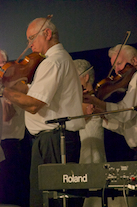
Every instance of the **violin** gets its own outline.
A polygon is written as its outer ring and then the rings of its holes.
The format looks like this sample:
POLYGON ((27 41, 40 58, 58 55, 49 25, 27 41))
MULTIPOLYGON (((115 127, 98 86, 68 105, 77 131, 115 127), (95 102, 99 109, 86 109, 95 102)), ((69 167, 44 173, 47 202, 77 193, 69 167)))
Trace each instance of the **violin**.
POLYGON ((37 34, 34 39, 30 41, 25 49, 16 61, 12 61, 8 62, 3 66, 0 69, 0 78, 2 78, 2 82, 3 86, 8 87, 9 87, 13 86, 16 82, 21 81, 25 82, 26 83, 31 83, 32 80, 37 67, 45 58, 45 55, 40 54, 42 53, 34 52, 27 56, 21 61, 19 62, 20 59, 26 52, 30 47, 30 46, 42 30, 46 22, 46 21, 50 21, 53 15, 48 15, 40 28, 37 34))
MULTIPOLYGON (((113 94, 115 93, 116 95, 116 97, 112 97, 110 99, 112 102, 119 101, 123 98, 128 87, 128 85, 133 75, 137 70, 134 66, 128 63, 125 65, 124 69, 120 71, 118 75, 114 76, 111 76, 112 70, 114 70, 115 66, 115 64, 122 48, 126 43, 129 37, 131 32, 129 31, 126 32, 126 36, 124 39, 123 43, 122 43, 120 48, 118 52, 112 67, 107 77, 98 83, 95 88, 94 91, 95 96, 101 100, 105 100, 113 94), (120 100, 118 96, 118 99, 117 97, 120 93, 120 100), (114 99, 117 98, 117 100, 114 99), (115 100, 112 100, 113 99, 115 100)), ((92 90, 92 92, 90 94, 94 92, 92 90)))
POLYGON ((38 66, 45 58, 45 56, 37 52, 33 52, 27 56, 21 61, 20 62, 14 61, 10 61, 5 64, 0 69, 0 78, 2 78, 2 82, 3 86, 8 87, 9 87, 13 86, 16 82, 20 81, 24 81, 27 85, 27 83, 31 83, 33 79, 34 74, 38 66))
POLYGON ((95 96, 101 100, 105 100, 109 97, 114 93, 116 92, 120 94, 125 92, 127 90, 128 86, 129 83, 133 75, 137 70, 134 66, 128 63, 127 63, 124 68, 124 69, 120 71, 118 75, 114 76, 108 77, 102 80, 98 83, 97 84, 94 90, 94 92, 95 96))

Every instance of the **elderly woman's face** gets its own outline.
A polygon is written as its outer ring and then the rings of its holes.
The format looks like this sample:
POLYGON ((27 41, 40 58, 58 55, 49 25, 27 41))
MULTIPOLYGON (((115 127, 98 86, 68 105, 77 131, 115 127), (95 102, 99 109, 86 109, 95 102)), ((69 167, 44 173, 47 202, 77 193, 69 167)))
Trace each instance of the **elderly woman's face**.
POLYGON ((2 54, 0 52, 0 67, 2 67, 6 62, 6 61, 2 54))

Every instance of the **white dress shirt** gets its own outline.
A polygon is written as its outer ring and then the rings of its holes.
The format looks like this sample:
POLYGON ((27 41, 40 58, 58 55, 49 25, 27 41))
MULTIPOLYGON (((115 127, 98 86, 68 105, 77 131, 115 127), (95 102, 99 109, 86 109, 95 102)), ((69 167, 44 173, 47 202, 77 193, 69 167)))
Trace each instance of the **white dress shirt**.
MULTIPOLYGON (((118 133, 124 136, 128 145, 132 148, 135 147, 137 147, 137 111, 133 110, 129 110, 124 112, 114 113, 107 115, 106 118, 108 119, 108 123, 107 124, 104 120, 103 123, 103 127, 118 133)), ((107 111, 131 108, 132 107, 137 106, 137 71, 133 76, 129 84, 127 92, 123 100, 116 104, 107 102, 106 105, 106 107, 107 111)))
MULTIPOLYGON (((82 90, 79 78, 73 62, 71 56, 64 50, 63 45, 59 43, 50 48, 46 53, 46 59, 41 62, 36 71, 34 77, 33 81, 30 87, 27 95, 28 95, 46 103, 46 105, 39 110, 37 114, 33 114, 25 112, 26 125, 31 134, 36 134, 43 130, 49 129, 53 129, 59 124, 57 123, 49 124, 45 124, 45 121, 65 117, 71 117, 76 116, 83 115, 82 106, 82 90)), ((66 122, 66 129, 72 131, 76 131, 84 127, 85 123, 84 119, 75 119, 66 122)))

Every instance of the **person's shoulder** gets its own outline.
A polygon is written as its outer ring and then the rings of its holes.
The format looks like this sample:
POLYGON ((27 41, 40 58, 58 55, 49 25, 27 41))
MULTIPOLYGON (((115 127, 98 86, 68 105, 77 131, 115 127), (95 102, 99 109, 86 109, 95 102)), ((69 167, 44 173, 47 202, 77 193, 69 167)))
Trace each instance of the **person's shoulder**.
POLYGON ((137 81, 137 70, 133 75, 130 82, 135 80, 136 79, 137 81))

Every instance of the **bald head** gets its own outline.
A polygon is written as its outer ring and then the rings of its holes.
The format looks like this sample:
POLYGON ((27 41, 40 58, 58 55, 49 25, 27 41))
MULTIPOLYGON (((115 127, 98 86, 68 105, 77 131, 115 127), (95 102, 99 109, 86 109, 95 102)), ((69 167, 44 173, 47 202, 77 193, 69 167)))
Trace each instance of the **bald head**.
POLYGON ((39 53, 45 54, 49 48, 53 46, 58 43, 59 43, 59 39, 58 32, 56 26, 49 20, 52 18, 35 18, 28 26, 27 31, 26 33, 29 45, 33 52, 41 52, 39 53))
POLYGON ((56 27, 51 21, 52 15, 49 15, 45 18, 42 17, 34 19, 33 21, 29 23, 27 31, 30 30, 28 31, 32 30, 34 33, 38 33, 43 34, 39 32, 46 30, 44 29, 49 28, 52 32, 52 37, 58 41, 59 41, 59 37, 57 28, 56 27))

